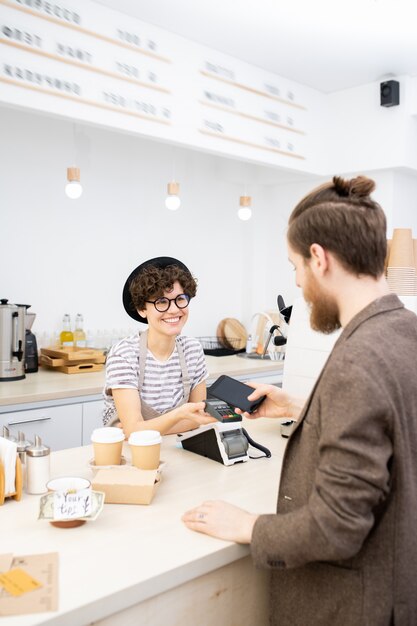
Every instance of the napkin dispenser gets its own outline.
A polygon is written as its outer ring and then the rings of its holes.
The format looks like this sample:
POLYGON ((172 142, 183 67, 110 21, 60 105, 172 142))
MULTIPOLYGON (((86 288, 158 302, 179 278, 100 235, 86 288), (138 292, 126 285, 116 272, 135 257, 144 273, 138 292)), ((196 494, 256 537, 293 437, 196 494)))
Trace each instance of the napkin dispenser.
POLYGON ((16 442, 10 440, 0 436, 0 505, 4 504, 5 498, 13 497, 17 501, 21 500, 22 490, 22 469, 20 460, 17 454, 17 446, 16 442))
POLYGON ((243 431, 240 416, 236 416, 236 420, 232 422, 215 422, 201 426, 197 429, 183 433, 177 434, 177 441, 181 442, 183 448, 187 450, 221 463, 227 466, 242 462, 249 461, 248 451, 249 443, 243 431))

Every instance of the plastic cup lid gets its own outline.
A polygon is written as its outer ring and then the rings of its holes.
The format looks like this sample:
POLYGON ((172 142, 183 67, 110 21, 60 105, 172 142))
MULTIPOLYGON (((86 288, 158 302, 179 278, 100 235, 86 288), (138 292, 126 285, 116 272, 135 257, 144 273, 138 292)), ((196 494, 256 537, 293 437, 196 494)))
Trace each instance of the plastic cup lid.
POLYGON ((123 441, 125 437, 122 429, 115 427, 102 427, 94 430, 91 436, 91 441, 97 443, 113 443, 123 441))
POLYGON ((161 443, 162 439, 161 435, 159 431, 153 430, 145 430, 143 431, 138 431, 131 433, 128 442, 132 445, 139 445, 146 446, 155 445, 161 443))

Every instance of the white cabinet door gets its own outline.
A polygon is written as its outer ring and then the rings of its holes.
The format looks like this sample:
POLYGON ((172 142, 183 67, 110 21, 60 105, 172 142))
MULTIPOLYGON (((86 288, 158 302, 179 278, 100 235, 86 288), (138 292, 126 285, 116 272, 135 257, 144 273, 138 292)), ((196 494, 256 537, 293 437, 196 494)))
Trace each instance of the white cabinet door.
POLYGON ((82 445, 89 445, 92 431, 96 428, 103 427, 103 423, 102 418, 104 406, 104 400, 98 400, 100 401, 95 401, 83 403, 83 416, 82 439, 82 445))
POLYGON ((72 404, 52 407, 24 410, 0 414, 0 427, 7 426, 11 434, 17 438, 18 431, 23 431, 27 440, 34 441, 35 435, 39 435, 45 445, 50 446, 52 451, 82 446, 82 404, 72 404))

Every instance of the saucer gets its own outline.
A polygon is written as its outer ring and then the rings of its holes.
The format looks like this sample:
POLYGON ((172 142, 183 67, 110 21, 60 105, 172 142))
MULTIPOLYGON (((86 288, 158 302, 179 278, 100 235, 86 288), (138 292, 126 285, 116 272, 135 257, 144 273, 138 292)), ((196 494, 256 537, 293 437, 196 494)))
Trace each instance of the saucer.
POLYGON ((86 520, 82 519, 75 519, 73 520, 49 521, 51 525, 60 528, 72 528, 80 526, 86 523, 86 520))

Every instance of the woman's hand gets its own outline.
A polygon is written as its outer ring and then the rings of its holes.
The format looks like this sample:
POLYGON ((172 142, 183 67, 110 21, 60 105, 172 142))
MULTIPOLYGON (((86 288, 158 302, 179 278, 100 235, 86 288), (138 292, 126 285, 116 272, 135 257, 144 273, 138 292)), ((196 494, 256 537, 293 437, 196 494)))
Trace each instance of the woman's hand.
POLYGON ((251 382, 246 383, 255 390, 248 396, 249 401, 259 400, 262 396, 266 396, 265 400, 261 403, 257 410, 251 413, 244 413, 239 409, 235 410, 239 413, 250 419, 254 419, 260 417, 285 418, 297 420, 305 401, 296 399, 290 396, 281 389, 273 385, 251 382))
POLYGON ((204 411, 205 405, 204 401, 186 403, 168 412, 145 421, 141 413, 141 406, 139 394, 133 389, 114 389, 113 394, 118 415, 126 438, 133 432, 143 430, 152 429, 157 430, 162 434, 173 434, 197 428, 199 425, 210 423, 215 420, 204 411))
POLYGON ((216 422, 215 418, 211 417, 209 414, 204 412, 205 406, 205 402, 201 401, 202 402, 189 402, 182 405, 173 410, 173 412, 178 420, 186 419, 190 424, 189 428, 197 428, 202 425, 214 422, 216 422))
POLYGON ((258 516, 223 501, 206 501, 199 506, 186 512, 182 517, 182 520, 189 529, 225 540, 245 544, 250 544, 254 525, 258 516))

